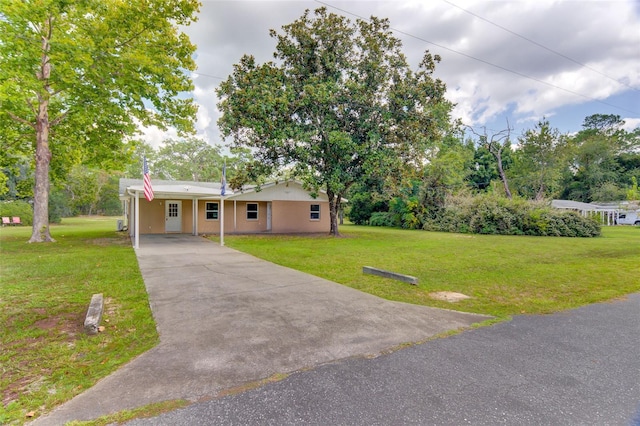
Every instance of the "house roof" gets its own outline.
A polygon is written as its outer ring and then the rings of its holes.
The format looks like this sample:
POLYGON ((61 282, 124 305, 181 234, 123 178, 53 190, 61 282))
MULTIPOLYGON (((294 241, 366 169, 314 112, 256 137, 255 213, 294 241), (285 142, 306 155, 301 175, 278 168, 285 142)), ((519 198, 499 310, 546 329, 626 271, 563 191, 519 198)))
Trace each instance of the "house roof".
POLYGON ((560 209, 566 209, 582 211, 590 211, 594 212, 607 211, 617 211, 626 209, 630 205, 628 202, 610 203, 599 204, 591 203, 585 203, 576 201, 568 200, 552 200, 552 207, 560 209))
POLYGON ((597 206, 592 204, 569 200, 552 200, 552 207, 560 209, 567 209, 588 211, 591 210, 597 210, 597 206))
MULTIPOLYGON (((328 197, 324 191, 318 191, 313 197, 310 191, 305 190, 302 184, 296 181, 269 182, 259 186, 248 186, 235 192, 227 189, 225 199, 248 201, 317 201, 328 202, 328 197)), ((217 182, 169 181, 163 180, 153 180, 152 182, 155 198, 198 199, 217 199, 221 197, 221 184, 217 182)), ((119 183, 119 193, 121 198, 125 199, 131 196, 130 192, 143 192, 143 179, 126 179, 122 178, 119 183)), ((348 202, 344 198, 342 202, 348 202)))
MULTIPOLYGON (((169 197, 182 198, 204 198, 208 197, 217 198, 221 197, 221 184, 216 182, 171 181, 161 180, 153 180, 152 183, 154 194, 156 198, 165 198, 169 197)), ((120 179, 119 186, 119 193, 120 197, 129 197, 128 191, 143 191, 143 179, 120 179)), ((233 195, 232 191, 227 188, 226 195, 233 195)))
POLYGON ((272 182, 257 186, 247 187, 235 192, 233 196, 227 197, 235 200, 258 201, 328 201, 328 197, 324 191, 318 191, 313 197, 309 191, 305 190, 302 184, 296 181, 284 181, 280 182, 272 182))

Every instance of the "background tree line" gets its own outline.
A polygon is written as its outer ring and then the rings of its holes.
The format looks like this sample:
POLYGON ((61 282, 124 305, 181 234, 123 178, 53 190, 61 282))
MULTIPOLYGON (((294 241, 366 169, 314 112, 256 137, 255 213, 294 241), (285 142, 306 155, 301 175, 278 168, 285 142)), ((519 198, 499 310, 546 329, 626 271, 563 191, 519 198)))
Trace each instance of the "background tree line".
MULTIPOLYGON (((72 167, 82 164, 88 168, 73 173, 90 173, 94 183, 102 185, 104 180, 99 173, 86 170, 118 170, 129 160, 131 145, 126 142, 135 134, 140 126, 172 127, 181 137, 193 134, 197 107, 191 98, 177 95, 194 89, 188 71, 195 71, 194 55, 196 48, 181 29, 197 19, 200 3, 196 0, 125 2, 43 0, 39 1, 3 0, 0 15, 0 137, 6 156, 22 161, 21 155, 30 157, 28 164, 32 169, 33 183, 31 198, 33 210, 32 235, 28 242, 53 242, 49 226, 49 205, 57 184, 60 191, 61 180, 54 182, 55 177, 69 178, 72 167)), ((15 167, 16 162, 1 161, 1 166, 15 167)))
MULTIPOLYGON (((364 180, 353 187, 349 195, 348 215, 353 222, 360 224, 386 225, 417 229, 426 228, 438 228, 438 222, 447 222, 445 209, 461 203, 461 198, 490 196, 536 201, 543 205, 555 198, 587 202, 618 202, 637 199, 637 178, 640 174, 640 128, 629 132, 623 129, 624 123, 620 116, 597 114, 585 118, 582 130, 573 135, 562 134, 545 119, 512 140, 509 128, 492 134, 465 131, 464 127, 458 127, 441 140, 431 159, 411 176, 399 183, 398 179, 391 177, 375 180, 364 180)), ((440 223, 444 229, 447 223, 440 223)))
MULTIPOLYGON (((382 224, 412 228, 508 232, 514 223, 539 234, 547 233, 550 212, 515 207, 497 198, 542 201, 557 197, 583 201, 616 201, 637 193, 640 130, 627 132, 619 115, 594 115, 586 118, 582 130, 574 135, 561 135, 546 119, 513 140, 510 128, 494 131, 465 128, 451 118, 453 104, 446 99, 446 85, 433 74, 441 58, 426 51, 417 67, 411 67, 386 18, 350 19, 319 8, 268 34, 276 41, 274 61, 258 64, 252 55, 242 56, 229 77, 218 86, 221 134, 230 141, 233 156, 226 159, 231 188, 284 176, 300 179, 313 194, 322 189, 329 198, 332 234, 338 235, 337 215, 341 198, 349 198, 350 219, 357 223, 382 224), (485 202, 477 205, 472 195, 485 202)), ((179 27, 196 20, 199 3, 194 0, 177 0, 161 7, 123 2, 105 4, 97 0, 82 3, 48 0, 35 4, 18 0, 8 0, 0 15, 0 65, 0 141, 5 149, 0 152, 0 199, 32 202, 33 218, 31 242, 51 242, 48 223, 62 216, 78 214, 114 214, 119 212, 118 185, 119 177, 141 177, 141 157, 147 156, 154 179, 201 181, 219 181, 224 158, 219 148, 193 137, 196 107, 192 99, 177 96, 194 88, 187 70, 194 70, 194 47, 179 27), (167 140, 158 150, 132 140, 140 125, 175 128, 181 139, 167 140)))
MULTIPOLYGON (((232 188, 242 176, 242 169, 250 158, 249 152, 237 149, 230 155, 222 155, 220 146, 212 146, 202 139, 192 138, 168 139, 157 149, 143 142, 134 142, 128 162, 120 167, 122 170, 107 170, 80 164, 67 164, 57 173, 52 173, 52 184, 49 203, 49 216, 51 223, 59 222, 61 218, 79 215, 122 215, 122 207, 119 197, 119 178, 142 178, 142 158, 146 155, 151 171, 152 180, 221 181, 223 163, 227 165, 226 178, 232 188)), ((5 153, 0 159, 0 176, 2 180, 0 187, 0 201, 20 201, 23 205, 18 204, 13 206, 16 215, 23 217, 27 224, 31 224, 31 216, 25 206, 33 199, 34 169, 30 156, 9 156, 5 153)), ((7 211, 8 205, 4 202, 2 209, 7 211)), ((7 212, 3 216, 14 215, 7 212)))

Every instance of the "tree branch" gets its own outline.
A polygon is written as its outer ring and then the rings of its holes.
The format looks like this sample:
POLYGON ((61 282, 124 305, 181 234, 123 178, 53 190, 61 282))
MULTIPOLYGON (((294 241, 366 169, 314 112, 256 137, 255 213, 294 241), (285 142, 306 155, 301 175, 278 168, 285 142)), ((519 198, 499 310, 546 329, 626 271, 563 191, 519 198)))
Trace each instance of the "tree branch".
POLYGON ((122 48, 137 38, 149 28, 145 25, 141 30, 133 35, 133 36, 126 40, 121 43, 118 43, 113 46, 116 49, 122 48))
POLYGON ((56 126, 57 125, 68 115, 69 111, 67 110, 56 118, 50 122, 50 127, 56 126))
POLYGON ((25 100, 27 104, 28 104, 31 109, 31 112, 35 115, 37 115, 37 110, 33 104, 30 98, 27 97, 25 100))
POLYGON ((7 111, 8 115, 14 120, 19 122, 23 124, 29 125, 31 127, 35 129, 36 128, 35 124, 28 121, 16 115, 9 111, 7 111))

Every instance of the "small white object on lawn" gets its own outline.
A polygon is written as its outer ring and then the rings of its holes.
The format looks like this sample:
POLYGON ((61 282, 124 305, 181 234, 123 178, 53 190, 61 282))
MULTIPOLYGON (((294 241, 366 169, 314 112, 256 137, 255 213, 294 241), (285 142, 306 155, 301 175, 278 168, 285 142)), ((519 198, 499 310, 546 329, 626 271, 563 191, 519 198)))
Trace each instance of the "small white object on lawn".
POLYGON ((435 292, 429 293, 429 297, 439 300, 441 300, 453 303, 462 300, 468 299, 471 297, 460 293, 445 291, 440 292, 435 292))

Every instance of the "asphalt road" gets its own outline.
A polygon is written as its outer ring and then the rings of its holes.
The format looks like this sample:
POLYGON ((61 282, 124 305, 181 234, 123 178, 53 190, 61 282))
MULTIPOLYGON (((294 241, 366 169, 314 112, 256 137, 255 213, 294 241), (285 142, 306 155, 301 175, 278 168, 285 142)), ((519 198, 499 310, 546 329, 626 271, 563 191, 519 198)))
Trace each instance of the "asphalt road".
POLYGON ((553 315, 516 317, 511 321, 432 341, 371 359, 351 358, 293 374, 285 380, 242 393, 199 403, 155 418, 132 421, 129 425, 393 425, 411 424, 432 425, 640 425, 640 293, 623 300, 593 305, 553 315))

